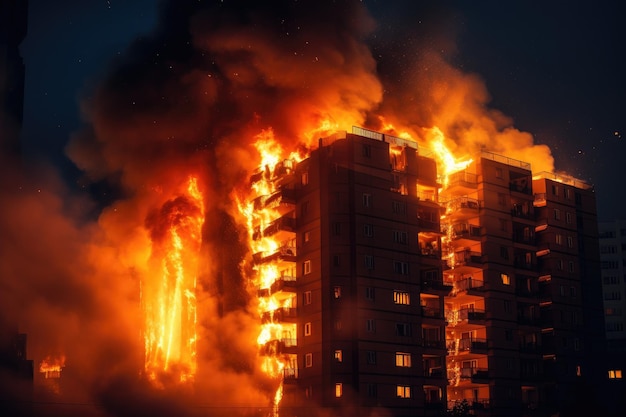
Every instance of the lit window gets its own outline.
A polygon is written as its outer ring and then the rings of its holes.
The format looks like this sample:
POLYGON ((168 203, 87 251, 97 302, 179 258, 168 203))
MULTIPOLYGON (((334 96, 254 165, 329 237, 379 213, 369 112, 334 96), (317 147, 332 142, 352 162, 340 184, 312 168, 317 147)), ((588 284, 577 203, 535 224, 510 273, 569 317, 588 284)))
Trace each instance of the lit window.
POLYGON ((335 286, 334 289, 333 294, 335 299, 337 299, 341 298, 342 292, 342 287, 340 286, 335 286))
POLYGON ((301 184, 304 186, 308 184, 309 182, 309 177, 308 172, 303 172, 301 176, 301 184))
POLYGON ((335 350, 334 353, 334 358, 336 362, 342 362, 343 360, 342 350, 335 350))
POLYGON ((306 354, 305 355, 305 367, 312 367, 312 353, 308 353, 306 354))
POLYGON ((306 275, 311 273, 311 261, 309 260, 305 260, 303 264, 303 274, 306 275))
POLYGON ((410 353, 402 352, 396 352, 396 366, 399 367, 411 367, 411 355, 410 353))
POLYGON ((401 385, 397 385, 397 397, 402 398, 411 398, 411 390, 410 386, 401 385))
POLYGON ((510 285, 510 276, 508 274, 502 273, 501 274, 501 279, 503 284, 506 285, 510 285))
POLYGON ((496 178, 503 178, 503 169, 498 167, 496 167, 496 171, 495 174, 496 178))
POLYGON ((335 397, 339 398, 342 397, 342 383, 336 383, 335 386, 335 397))
POLYGON ((304 300, 304 304, 307 305, 311 304, 312 300, 312 295, 311 291, 305 291, 303 295, 304 300))
POLYGON ((394 290, 394 304, 410 305, 410 296, 409 292, 406 291, 394 290))
POLYGON ((622 379, 622 371, 621 369, 618 369, 614 370, 610 370, 608 371, 608 375, 609 379, 622 379))
POLYGON ((311 322, 306 322, 304 326, 304 335, 306 336, 310 336, 311 334, 311 322))
POLYGON ((311 232, 309 231, 305 232, 304 231, 303 240, 305 243, 310 241, 310 238, 311 232))

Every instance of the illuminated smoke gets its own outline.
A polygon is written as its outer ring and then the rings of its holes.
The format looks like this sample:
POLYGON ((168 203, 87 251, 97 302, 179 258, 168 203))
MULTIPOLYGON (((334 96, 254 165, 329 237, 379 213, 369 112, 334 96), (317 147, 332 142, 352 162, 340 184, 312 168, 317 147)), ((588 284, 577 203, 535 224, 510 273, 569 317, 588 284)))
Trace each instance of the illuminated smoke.
POLYGON ((508 117, 488 108, 489 97, 479 77, 456 70, 430 48, 420 47, 414 59, 405 60, 378 45, 372 53, 373 34, 383 34, 360 1, 315 2, 200 2, 188 0, 164 3, 161 22, 152 35, 136 41, 110 69, 83 107, 90 127, 74 135, 67 152, 89 181, 101 181, 113 190, 114 201, 105 201, 96 221, 88 219, 95 205, 71 194, 47 172, 40 176, 49 179, 3 185, 11 201, 0 205, 1 234, 12 243, 1 254, 2 312, 29 334, 30 354, 41 359, 52 352, 61 352, 67 357, 63 375, 74 375, 73 388, 80 401, 100 404, 109 415, 191 415, 201 409, 232 414, 271 407, 277 383, 260 370, 258 362, 259 317, 243 260, 251 255, 246 227, 239 216, 233 190, 245 195, 250 175, 263 161, 252 145, 263 132, 270 132, 287 154, 294 151, 304 154, 321 136, 356 125, 412 137, 426 147, 437 134, 457 159, 482 149, 533 162, 533 170, 551 170, 553 160, 547 147, 534 145, 530 134, 516 130, 508 117), (153 273, 169 234, 157 216, 178 212, 194 216, 203 211, 200 241, 188 240, 198 257, 186 261, 196 272, 196 339, 194 389, 179 385, 181 371, 154 373, 162 390, 138 375, 145 369, 145 317, 140 298, 143 284, 153 273), (191 203, 183 190, 191 177, 196 178, 203 204, 191 203), (394 69, 380 63, 398 60, 394 69))

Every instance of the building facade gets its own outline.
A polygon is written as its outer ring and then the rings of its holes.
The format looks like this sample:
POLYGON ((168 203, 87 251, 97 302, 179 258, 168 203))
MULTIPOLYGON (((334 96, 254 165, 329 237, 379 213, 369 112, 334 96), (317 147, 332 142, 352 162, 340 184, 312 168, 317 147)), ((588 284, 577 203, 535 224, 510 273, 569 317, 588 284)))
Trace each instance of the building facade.
POLYGON ((604 346, 596 331, 603 318, 599 293, 599 265, 593 188, 570 177, 532 174, 530 164, 483 151, 463 170, 439 179, 435 161, 419 154, 413 143, 356 127, 351 134, 342 133, 320 140, 319 147, 301 162, 285 161, 272 171, 265 169, 252 176, 253 182, 270 181, 270 194, 258 193, 254 205, 259 210, 273 206, 273 218, 254 229, 257 241, 270 237, 276 242, 271 251, 260 251, 253 256, 257 269, 275 271, 258 292, 269 308, 263 315, 265 322, 280 329, 264 342, 263 353, 283 362, 283 398, 280 406, 290 416, 316 415, 319 407, 341 415, 367 415, 378 410, 392 416, 439 415, 460 404, 473 415, 518 416, 568 415, 568 409, 594 375, 593 359, 604 346))

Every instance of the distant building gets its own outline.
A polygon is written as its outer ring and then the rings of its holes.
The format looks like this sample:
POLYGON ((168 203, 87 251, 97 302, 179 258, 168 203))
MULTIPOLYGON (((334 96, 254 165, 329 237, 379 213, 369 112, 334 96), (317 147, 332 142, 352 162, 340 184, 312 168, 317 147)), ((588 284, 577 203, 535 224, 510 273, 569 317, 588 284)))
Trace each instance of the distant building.
POLYGON ((8 325, 4 322, 0 320, 0 409, 3 415, 15 417, 25 417, 33 415, 32 403, 33 397, 33 361, 27 359, 27 351, 26 347, 27 338, 26 334, 19 333, 15 327, 8 325))
POLYGON ((614 406, 611 411, 616 415, 626 409, 626 400, 623 395, 626 391, 626 221, 622 220, 607 222, 599 222, 601 273, 604 307, 605 330, 607 345, 607 350, 605 376, 608 380, 606 395, 617 400, 612 402, 614 406))
POLYGON ((0 155, 19 155, 20 149, 20 134, 23 118, 24 84, 25 70, 19 47, 26 35, 27 25, 27 12, 28 4, 27 0, 0 0, 0 155))
POLYGON ((280 325, 283 331, 265 344, 263 353, 280 357, 284 364, 284 395, 281 404, 287 414, 301 417, 320 406, 344 415, 365 415, 379 408, 392 416, 438 415, 458 404, 467 403, 471 414, 481 416, 567 416, 587 407, 600 411, 600 381, 605 382, 603 320, 595 197, 591 186, 570 177, 544 173, 533 176, 529 164, 483 151, 469 166, 445 179, 438 179, 434 160, 420 155, 410 142, 355 127, 351 135, 345 133, 321 140, 318 148, 303 162, 285 161, 272 172, 264 169, 252 177, 253 182, 263 180, 274 183, 272 195, 258 195, 253 203, 256 211, 272 207, 278 215, 268 224, 255 226, 255 238, 272 237, 278 249, 253 255, 257 267, 275 268, 277 278, 258 291, 261 298, 275 298, 263 319, 280 325))

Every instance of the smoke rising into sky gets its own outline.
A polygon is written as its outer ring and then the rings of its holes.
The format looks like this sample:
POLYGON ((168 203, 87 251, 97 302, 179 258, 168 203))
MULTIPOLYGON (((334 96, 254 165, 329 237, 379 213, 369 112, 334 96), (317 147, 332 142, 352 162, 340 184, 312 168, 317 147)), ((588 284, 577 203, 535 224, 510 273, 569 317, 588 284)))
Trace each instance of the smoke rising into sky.
POLYGON ((51 167, 21 178, 7 167, 4 176, 16 181, 2 184, 3 201, 0 205, 0 228, 7 244, 0 253, 0 307, 2 315, 29 334, 29 355, 36 361, 53 353, 67 356, 68 400, 99 404, 104 415, 190 415, 253 410, 268 406, 275 386, 256 366, 258 320, 251 291, 240 262, 249 255, 243 227, 235 213, 233 191, 245 188, 260 159, 251 145, 259 133, 270 130, 287 151, 307 148, 333 129, 350 129, 353 124, 398 135, 407 133, 426 149, 437 127, 445 136, 448 147, 460 158, 484 149, 533 163, 533 170, 553 170, 553 160, 548 146, 534 144, 531 134, 516 129, 508 116, 488 107, 490 98, 482 79, 449 65, 446 54, 454 53, 454 37, 445 24, 423 43, 403 45, 385 38, 385 31, 360 1, 291 1, 261 2, 181 1, 162 3, 159 23, 152 34, 135 41, 110 67, 94 89, 92 98, 82 103, 87 126, 72 136, 66 151, 88 182, 105 182, 116 193, 105 206, 69 191, 51 167), (185 203, 182 190, 191 176, 197 177, 206 208, 202 236, 198 300, 198 368, 195 393, 211 393, 209 400, 160 376, 161 389, 138 377, 142 368, 141 311, 139 299, 142 280, 151 273, 149 263, 163 216, 171 216, 172 205, 185 203))

